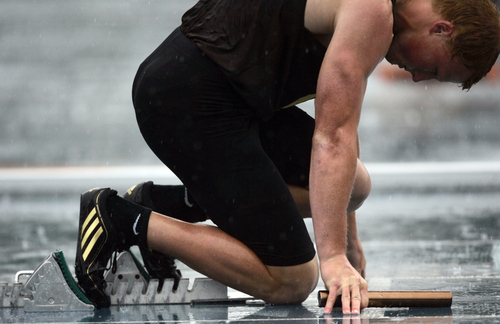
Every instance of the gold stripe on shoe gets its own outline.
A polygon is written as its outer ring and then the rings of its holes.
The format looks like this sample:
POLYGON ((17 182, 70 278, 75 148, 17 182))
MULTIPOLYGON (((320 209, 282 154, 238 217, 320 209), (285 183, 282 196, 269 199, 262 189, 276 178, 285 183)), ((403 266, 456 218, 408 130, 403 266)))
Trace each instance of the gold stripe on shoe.
MULTIPOLYGON (((96 213, 96 209, 95 206, 87 216, 84 223, 83 222, 81 235, 82 238, 85 232, 86 232, 86 227, 87 229, 88 223, 93 219, 93 215, 94 217, 96 213)), ((83 248, 83 243, 82 246, 83 248)))
POLYGON ((82 250, 85 245, 87 240, 90 236, 91 234, 94 230, 99 224, 99 220, 100 219, 96 218, 89 228, 90 229, 86 230, 85 235, 82 239, 81 246, 82 250))
POLYGON ((100 223, 95 206, 87 216, 82 226, 81 239, 81 243, 80 247, 83 253, 82 257, 85 262, 92 251, 97 241, 104 231, 103 227, 100 223), (88 243, 87 247, 84 248, 88 240, 96 229, 97 230, 88 243))
POLYGON ((101 226, 92 238, 88 245, 83 254, 83 257, 84 261, 85 261, 92 250, 95 244, 104 231, 102 227, 101 226))

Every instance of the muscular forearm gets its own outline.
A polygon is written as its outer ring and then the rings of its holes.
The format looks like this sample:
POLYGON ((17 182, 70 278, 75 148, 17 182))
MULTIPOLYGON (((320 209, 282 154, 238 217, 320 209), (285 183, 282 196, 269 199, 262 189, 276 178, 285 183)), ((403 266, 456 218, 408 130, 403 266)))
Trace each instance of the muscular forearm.
POLYGON ((345 254, 346 250, 347 226, 346 211, 354 180, 357 160, 356 155, 356 147, 349 141, 342 141, 334 147, 331 145, 326 145, 320 141, 313 141, 313 148, 311 166, 310 189, 311 208, 315 233, 316 242, 320 261, 339 254, 345 254))

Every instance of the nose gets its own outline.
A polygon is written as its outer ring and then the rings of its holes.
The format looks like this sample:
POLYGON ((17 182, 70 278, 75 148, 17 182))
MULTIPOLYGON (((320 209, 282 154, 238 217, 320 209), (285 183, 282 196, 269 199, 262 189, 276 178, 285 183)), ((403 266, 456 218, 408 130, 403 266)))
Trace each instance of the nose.
POLYGON ((415 70, 412 74, 412 79, 415 83, 416 82, 433 79, 437 77, 432 73, 423 71, 415 70))

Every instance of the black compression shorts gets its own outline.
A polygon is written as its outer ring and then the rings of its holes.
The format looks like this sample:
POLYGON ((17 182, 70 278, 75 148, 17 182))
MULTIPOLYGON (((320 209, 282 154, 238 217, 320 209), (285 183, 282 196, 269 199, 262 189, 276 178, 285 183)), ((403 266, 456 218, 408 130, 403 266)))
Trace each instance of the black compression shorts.
POLYGON ((300 214, 288 189, 286 182, 306 187, 308 183, 311 139, 315 121, 297 108, 289 108, 277 113, 276 117, 265 123, 255 117, 255 112, 236 93, 218 66, 202 54, 195 44, 184 36, 177 29, 146 60, 140 67, 134 82, 133 99, 140 130, 147 143, 160 160, 176 174, 208 216, 219 228, 244 243, 257 254, 264 264, 272 266, 292 266, 310 261, 315 255, 314 247, 300 214))

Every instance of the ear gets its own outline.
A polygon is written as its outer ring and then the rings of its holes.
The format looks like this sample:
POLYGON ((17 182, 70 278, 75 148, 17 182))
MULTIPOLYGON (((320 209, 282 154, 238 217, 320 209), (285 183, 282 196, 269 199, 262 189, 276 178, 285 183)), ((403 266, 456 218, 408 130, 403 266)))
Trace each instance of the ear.
POLYGON ((433 34, 437 36, 443 36, 450 37, 454 30, 454 26, 451 22, 440 20, 442 21, 438 21, 434 22, 429 31, 430 34, 433 34))

